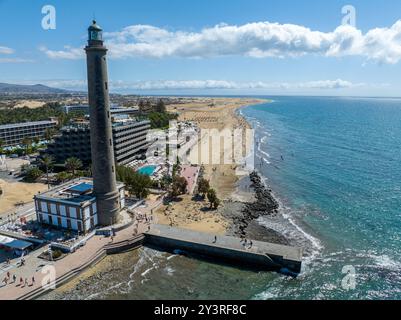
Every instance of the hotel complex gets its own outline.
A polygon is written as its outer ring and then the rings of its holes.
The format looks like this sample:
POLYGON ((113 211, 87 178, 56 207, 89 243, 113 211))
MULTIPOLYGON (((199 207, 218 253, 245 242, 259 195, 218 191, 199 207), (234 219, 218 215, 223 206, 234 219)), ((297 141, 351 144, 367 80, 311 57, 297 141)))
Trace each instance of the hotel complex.
POLYGON ((50 119, 46 121, 27 122, 25 123, 20 123, 5 125, 0 125, 0 140, 4 141, 4 146, 8 147, 12 146, 16 146, 22 143, 23 138, 43 138, 47 130, 54 128, 58 125, 58 121, 55 119, 50 119))
MULTIPOLYGON (((142 121, 138 121, 122 115, 114 118, 112 126, 112 136, 114 149, 115 161, 117 165, 125 165, 140 157, 146 152, 148 146, 147 135, 150 128, 150 121, 146 120, 142 121)), ((91 164, 90 133, 90 125, 88 120, 83 122, 77 122, 61 129, 61 133, 54 138, 54 142, 48 145, 47 150, 43 152, 53 156, 58 164, 64 163, 68 158, 73 157, 78 158, 86 164, 91 164)))

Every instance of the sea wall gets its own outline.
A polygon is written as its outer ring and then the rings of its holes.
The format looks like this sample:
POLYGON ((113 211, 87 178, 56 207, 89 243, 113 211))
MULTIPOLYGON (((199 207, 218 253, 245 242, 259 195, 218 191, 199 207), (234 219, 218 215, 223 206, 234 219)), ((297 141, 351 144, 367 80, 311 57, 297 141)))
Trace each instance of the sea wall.
POLYGON ((183 233, 178 237, 174 237, 162 231, 161 233, 149 233, 145 234, 144 245, 150 247, 157 249, 162 249, 172 253, 177 252, 178 249, 184 254, 194 254, 212 261, 230 264, 250 269, 268 271, 279 271, 285 268, 297 275, 301 272, 302 258, 302 250, 296 248, 285 246, 259 242, 254 244, 259 250, 247 250, 244 246, 242 250, 238 247, 239 239, 225 236, 222 244, 207 243, 209 242, 198 239, 183 239, 183 233))

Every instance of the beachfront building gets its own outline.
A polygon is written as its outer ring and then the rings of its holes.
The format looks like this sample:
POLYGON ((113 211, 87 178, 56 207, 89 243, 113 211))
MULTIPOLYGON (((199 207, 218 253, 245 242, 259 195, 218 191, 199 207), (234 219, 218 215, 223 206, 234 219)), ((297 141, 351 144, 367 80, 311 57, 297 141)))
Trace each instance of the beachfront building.
MULTIPOLYGON (((138 121, 123 115, 113 117, 112 132, 115 161, 117 165, 125 165, 133 161, 146 152, 148 146, 147 135, 150 128, 150 121, 138 121)), ((54 140, 43 153, 51 155, 55 158, 56 162, 61 164, 71 157, 77 157, 87 165, 91 163, 91 153, 90 130, 89 121, 80 121, 72 124, 61 129, 60 134, 53 138, 54 140)))
MULTIPOLYGON (((121 107, 117 105, 111 105, 110 108, 110 112, 112 116, 120 115, 123 114, 127 114, 132 116, 136 116, 140 114, 140 112, 139 107, 131 107, 129 108, 121 107)), ((68 105, 62 107, 63 112, 67 114, 71 113, 76 112, 84 113, 85 115, 89 115, 90 112, 89 105, 68 105)))
POLYGON ((12 124, 2 125, 0 127, 0 140, 4 143, 3 147, 9 147, 16 146, 21 144, 24 138, 38 138, 40 139, 44 137, 47 130, 55 128, 58 124, 57 120, 53 118, 45 121, 28 122, 12 124))
MULTIPOLYGON (((36 195, 34 199, 36 211, 37 221, 42 224, 51 226, 56 228, 69 230, 85 234, 96 228, 99 224, 97 204, 96 197, 93 192, 93 179, 79 179, 69 182, 49 191, 36 195)), ((125 206, 125 186, 121 183, 117 183, 117 187, 119 194, 119 205, 121 211, 125 206)))

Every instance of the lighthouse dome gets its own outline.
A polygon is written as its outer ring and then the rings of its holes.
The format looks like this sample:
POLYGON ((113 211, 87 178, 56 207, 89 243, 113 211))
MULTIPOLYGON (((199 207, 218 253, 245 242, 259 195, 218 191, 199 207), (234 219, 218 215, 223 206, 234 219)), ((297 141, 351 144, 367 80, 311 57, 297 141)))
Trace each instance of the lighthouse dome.
POLYGON ((92 41, 102 41, 102 29, 97 23, 94 19, 93 22, 91 26, 88 29, 89 40, 92 41))

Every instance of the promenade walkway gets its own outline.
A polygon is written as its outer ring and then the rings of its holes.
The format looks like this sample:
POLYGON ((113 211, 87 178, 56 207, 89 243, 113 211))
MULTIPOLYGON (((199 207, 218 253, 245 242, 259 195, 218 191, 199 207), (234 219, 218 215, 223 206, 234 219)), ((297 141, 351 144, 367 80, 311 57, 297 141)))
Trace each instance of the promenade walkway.
POLYGON ((42 273, 43 270, 47 270, 48 266, 53 266, 55 272, 56 284, 73 270, 77 270, 77 274, 81 271, 82 267, 92 263, 96 263, 105 256, 105 249, 119 243, 123 244, 134 239, 148 230, 148 224, 144 221, 135 226, 131 226, 118 232, 113 239, 100 236, 95 236, 88 240, 85 246, 79 249, 75 252, 58 261, 52 262, 39 259, 38 256, 46 249, 42 247, 40 250, 35 251, 25 258, 26 262, 24 266, 20 267, 17 266, 17 261, 14 261, 8 270, 3 272, 0 276, 0 282, 7 276, 8 271, 11 277, 6 286, 3 282, 0 285, 0 300, 15 300, 25 296, 32 292, 37 291, 48 284, 46 280, 48 279, 49 273, 42 273), (20 277, 24 282, 27 278, 28 285, 20 284, 20 277), (17 278, 17 282, 13 283, 12 278, 14 274, 17 278), (31 283, 34 276, 35 282, 31 283))

